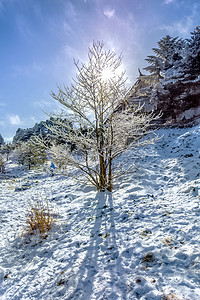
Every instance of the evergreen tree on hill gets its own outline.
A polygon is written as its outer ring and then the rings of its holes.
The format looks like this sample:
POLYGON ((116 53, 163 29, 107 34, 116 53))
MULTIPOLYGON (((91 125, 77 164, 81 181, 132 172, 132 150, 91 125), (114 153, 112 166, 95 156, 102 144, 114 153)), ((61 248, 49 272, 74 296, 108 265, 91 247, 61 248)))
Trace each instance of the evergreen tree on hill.
POLYGON ((2 136, 1 135, 0 133, 0 145, 3 144, 4 144, 4 140, 2 136))
POLYGON ((189 48, 188 46, 189 51, 188 60, 190 68, 190 73, 193 75, 197 75, 197 77, 200 73, 200 26, 197 26, 193 32, 191 34, 191 38, 188 40, 189 44, 189 48))
POLYGON ((146 61, 150 64, 144 69, 151 73, 147 75, 140 74, 137 84, 135 84, 134 99, 135 102, 142 101, 146 110, 153 111, 156 113, 162 112, 161 122, 176 123, 180 123, 184 124, 194 122, 199 118, 200 94, 199 86, 200 80, 200 26, 197 26, 191 34, 190 39, 181 39, 177 37, 174 38, 168 35, 163 38, 157 43, 158 47, 152 49, 155 55, 151 55, 146 58, 146 61))
POLYGON ((181 52, 184 47, 183 46, 185 42, 177 37, 174 38, 168 35, 167 35, 159 41, 157 43, 159 47, 157 48, 153 48, 155 55, 153 55, 147 56, 146 61, 151 64, 145 68, 144 69, 148 71, 152 74, 159 74, 164 72, 170 68, 174 66, 176 66, 178 61, 182 60, 183 57, 181 52))

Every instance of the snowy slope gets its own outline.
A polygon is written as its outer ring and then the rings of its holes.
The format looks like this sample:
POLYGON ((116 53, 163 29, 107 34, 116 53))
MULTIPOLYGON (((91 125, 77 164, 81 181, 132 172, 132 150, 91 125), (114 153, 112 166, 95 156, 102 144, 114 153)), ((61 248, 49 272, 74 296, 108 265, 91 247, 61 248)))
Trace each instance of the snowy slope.
POLYGON ((117 182, 113 193, 98 193, 91 187, 86 187, 75 182, 71 179, 58 175, 51 177, 46 173, 39 171, 26 172, 11 164, 7 167, 11 174, 15 174, 17 178, 0 179, 0 299, 4 300, 33 299, 76 299, 97 300, 136 299, 200 299, 200 201, 199 197, 200 181, 200 126, 192 128, 182 129, 164 129, 157 131, 161 138, 157 144, 137 151, 139 158, 134 162, 136 165, 133 173, 126 174, 122 181, 117 182), (46 196, 57 215, 57 224, 48 237, 42 241, 36 236, 28 239, 21 236, 24 227, 24 215, 28 200, 46 196))

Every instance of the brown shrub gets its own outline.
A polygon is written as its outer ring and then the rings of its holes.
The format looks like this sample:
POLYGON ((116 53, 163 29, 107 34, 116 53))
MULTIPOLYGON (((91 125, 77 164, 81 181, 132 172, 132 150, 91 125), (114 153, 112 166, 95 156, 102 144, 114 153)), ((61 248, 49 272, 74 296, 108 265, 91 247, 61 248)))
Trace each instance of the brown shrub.
POLYGON ((42 199, 35 202, 33 202, 33 201, 29 203, 29 207, 26 214, 26 235, 34 235, 38 234, 45 238, 46 237, 48 236, 50 230, 54 225, 56 221, 55 214, 55 213, 50 212, 49 205, 47 200, 43 201, 42 199))

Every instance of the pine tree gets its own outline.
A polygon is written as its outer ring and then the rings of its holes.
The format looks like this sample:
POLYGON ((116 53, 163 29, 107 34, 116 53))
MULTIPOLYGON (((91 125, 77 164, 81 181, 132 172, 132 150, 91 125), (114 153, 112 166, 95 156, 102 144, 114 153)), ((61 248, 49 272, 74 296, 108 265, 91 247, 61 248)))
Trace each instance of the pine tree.
POLYGON ((4 145, 4 140, 2 136, 1 135, 0 133, 0 147, 3 143, 4 145))
POLYGON ((151 65, 143 69, 148 71, 152 74, 159 74, 164 72, 175 65, 177 61, 179 61, 183 58, 181 54, 181 50, 183 46, 184 42, 182 39, 178 39, 178 37, 174 38, 168 35, 167 35, 163 38, 157 43, 159 47, 157 48, 153 48, 155 55, 147 56, 146 61, 151 65))
POLYGON ((200 75, 200 26, 196 26, 195 30, 191 33, 191 38, 188 40, 189 44, 188 51, 189 52, 188 57, 188 61, 190 68, 190 73, 197 76, 200 75))

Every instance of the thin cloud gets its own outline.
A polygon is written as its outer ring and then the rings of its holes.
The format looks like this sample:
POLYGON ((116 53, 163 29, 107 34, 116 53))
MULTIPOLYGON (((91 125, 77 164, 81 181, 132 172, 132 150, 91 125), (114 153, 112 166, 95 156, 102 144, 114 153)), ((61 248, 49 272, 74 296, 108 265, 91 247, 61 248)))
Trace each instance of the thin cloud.
POLYGON ((70 35, 74 33, 72 28, 69 24, 68 22, 64 21, 63 24, 63 26, 65 34, 66 34, 70 35))
POLYGON ((28 41, 33 40, 34 37, 29 25, 28 22, 24 16, 20 15, 19 14, 16 18, 16 25, 19 32, 24 39, 28 41))
POLYGON ((47 109, 45 108, 50 108, 52 107, 52 103, 54 103, 53 100, 41 100, 39 101, 34 101, 33 104, 34 107, 39 107, 43 110, 47 109))
POLYGON ((3 14, 5 9, 4 6, 4 5, 6 1, 7 0, 0 0, 0 14, 3 14))
POLYGON ((8 120, 11 125, 20 125, 22 123, 19 116, 16 114, 11 114, 8 116, 8 120))
POLYGON ((0 0, 0 15, 3 11, 3 0, 0 0))
POLYGON ((173 34, 184 35, 188 35, 192 29, 193 19, 193 17, 192 16, 188 16, 186 19, 178 21, 171 25, 164 25, 160 28, 166 30, 170 33, 173 34))
POLYGON ((115 14, 115 10, 113 9, 111 10, 106 10, 104 11, 104 15, 109 18, 109 19, 114 18, 115 14))
POLYGON ((177 0, 165 0, 164 3, 165 4, 170 4, 176 1, 177 0))
POLYGON ((30 76, 34 74, 35 73, 42 72, 45 68, 45 66, 36 62, 34 62, 30 65, 13 65, 12 68, 12 75, 13 77, 24 76, 30 76))
MULTIPOLYGON (((188 9, 188 16, 181 19, 169 25, 164 25, 161 27, 159 28, 162 29, 166 30, 171 34, 176 34, 185 36, 189 35, 191 31, 193 31, 194 27, 193 29, 194 20, 199 18, 199 10, 200 6, 199 3, 194 2, 193 5, 190 6, 190 9, 188 9)), ((177 4, 179 3, 175 1, 177 0, 166 0, 166 2, 169 1, 168 2, 172 1, 177 4)))
POLYGON ((75 48, 68 45, 65 45, 64 48, 63 53, 64 51, 65 55, 71 59, 80 59, 80 52, 75 48))
POLYGON ((1 120, 0 121, 0 126, 4 127, 6 125, 5 121, 1 120))
POLYGON ((66 2, 66 4, 64 1, 65 9, 65 13, 67 17, 75 21, 77 20, 77 12, 74 5, 69 1, 70 2, 66 2))

